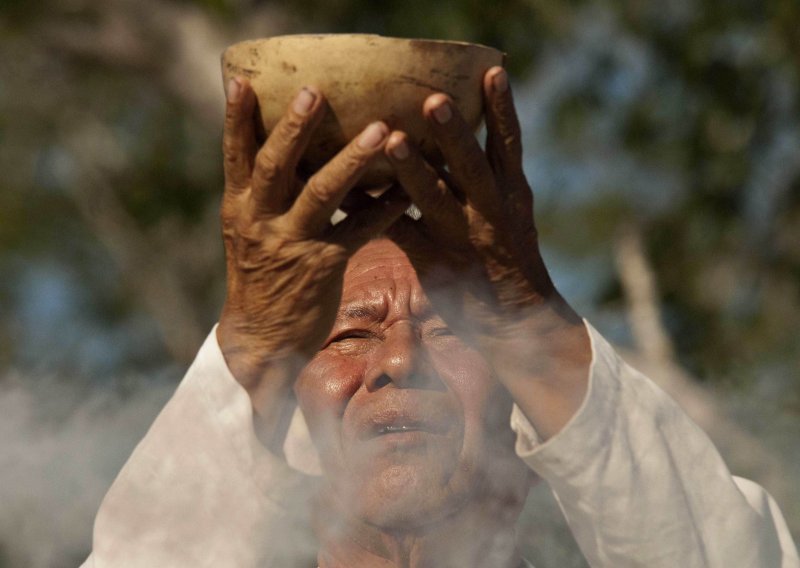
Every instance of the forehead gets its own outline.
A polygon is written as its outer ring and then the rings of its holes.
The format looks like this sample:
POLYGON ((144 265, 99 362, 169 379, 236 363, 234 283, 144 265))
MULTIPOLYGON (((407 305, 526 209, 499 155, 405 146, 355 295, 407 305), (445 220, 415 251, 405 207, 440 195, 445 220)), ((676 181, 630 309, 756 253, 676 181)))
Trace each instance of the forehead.
POLYGON ((406 254, 394 243, 387 239, 377 239, 369 242, 353 255, 348 263, 344 277, 343 286, 342 305, 355 301, 382 298, 391 302, 401 300, 420 305, 428 304, 416 273, 406 254))

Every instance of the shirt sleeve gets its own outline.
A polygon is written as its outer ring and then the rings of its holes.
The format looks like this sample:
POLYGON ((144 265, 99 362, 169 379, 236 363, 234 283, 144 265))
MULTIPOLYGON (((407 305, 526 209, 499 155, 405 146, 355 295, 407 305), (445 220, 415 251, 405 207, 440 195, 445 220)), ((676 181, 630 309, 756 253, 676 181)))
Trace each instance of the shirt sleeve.
POLYGON ((295 566, 298 558, 308 558, 313 567, 317 547, 310 533, 306 500, 312 492, 313 479, 291 469, 284 460, 272 455, 258 441, 254 433, 252 409, 249 397, 230 373, 212 331, 178 388, 129 459, 103 500, 95 521, 92 554, 83 565, 87 568, 112 568, 171 566, 220 567, 295 566))
POLYGON ((516 405, 510 422, 517 435, 517 454, 550 485, 585 557, 592 567, 680 567, 800 568, 797 552, 780 510, 764 489, 752 482, 733 477, 707 435, 656 384, 626 364, 606 341, 587 322, 593 353, 588 392, 580 409, 560 433, 541 444, 533 427, 516 405))

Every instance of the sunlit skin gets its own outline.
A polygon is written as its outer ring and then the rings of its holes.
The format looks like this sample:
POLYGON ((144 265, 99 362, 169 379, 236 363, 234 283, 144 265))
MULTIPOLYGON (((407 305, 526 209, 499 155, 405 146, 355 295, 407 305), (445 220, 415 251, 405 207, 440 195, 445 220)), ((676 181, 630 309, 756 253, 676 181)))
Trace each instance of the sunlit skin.
POLYGON ((245 79, 234 79, 228 87, 224 146, 226 185, 221 214, 227 262, 227 293, 216 336, 229 368, 251 398, 258 435, 268 449, 280 454, 296 395, 320 452, 325 476, 315 518, 321 568, 423 567, 514 568, 520 564, 512 533, 532 475, 513 453, 514 437, 507 423, 513 401, 545 440, 557 433, 576 412, 586 394, 590 349, 585 326, 556 290, 543 263, 533 220, 533 197, 522 170, 521 135, 505 70, 491 68, 482 82, 488 138, 483 150, 447 94, 431 94, 421 108, 449 169, 447 175, 428 164, 408 136, 378 121, 370 125, 326 165, 307 179, 297 172, 298 163, 314 131, 327 112, 323 94, 311 87, 302 89, 262 146, 256 138, 256 97, 245 79), (394 166, 398 184, 375 200, 351 190, 368 166, 383 156, 394 166), (418 222, 402 215, 412 200, 423 213, 418 222), (347 219, 333 226, 330 218, 340 206, 348 211, 347 219))
POLYGON ((345 272, 342 302, 332 330, 322 348, 300 374, 295 389, 319 452, 331 496, 322 515, 335 520, 335 529, 326 531, 320 558, 323 566, 354 566, 352 557, 375 556, 367 565, 380 567, 382 558, 398 565, 417 565, 416 560, 423 558, 437 566, 462 566, 464 561, 492 558, 491 566, 516 566, 519 561, 513 546, 513 528, 528 490, 530 472, 513 452, 513 434, 508 426, 512 398, 493 377, 485 360, 476 350, 465 345, 434 312, 405 253, 387 239, 372 241, 353 256, 345 272))

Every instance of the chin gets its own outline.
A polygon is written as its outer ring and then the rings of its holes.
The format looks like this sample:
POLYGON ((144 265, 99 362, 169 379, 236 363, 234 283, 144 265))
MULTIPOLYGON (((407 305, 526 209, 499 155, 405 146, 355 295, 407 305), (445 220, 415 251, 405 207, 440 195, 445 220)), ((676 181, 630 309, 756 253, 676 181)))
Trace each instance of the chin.
POLYGON ((413 530, 442 520, 462 507, 472 493, 468 483, 456 473, 444 471, 439 464, 403 464, 386 467, 368 479, 362 479, 361 487, 356 492, 360 497, 353 502, 355 515, 369 524, 385 529, 399 531, 413 530))

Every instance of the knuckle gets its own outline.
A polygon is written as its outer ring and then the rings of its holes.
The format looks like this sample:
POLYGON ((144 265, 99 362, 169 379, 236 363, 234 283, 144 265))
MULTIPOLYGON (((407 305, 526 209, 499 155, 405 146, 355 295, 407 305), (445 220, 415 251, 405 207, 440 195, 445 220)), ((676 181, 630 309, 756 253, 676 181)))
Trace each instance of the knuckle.
POLYGON ((507 129, 505 134, 503 137, 503 142, 504 146, 510 149, 515 149, 520 146, 520 139, 519 132, 515 129, 507 129))
POLYGON ((233 128, 239 124, 241 115, 240 108, 236 105, 230 102, 226 104, 225 117, 225 124, 228 129, 233 128))
POLYGON ((306 186, 304 192, 310 205, 314 207, 321 207, 327 204, 329 200, 329 195, 330 193, 326 185, 321 182, 318 177, 312 177, 306 186))
POLYGON ((238 169, 242 164, 242 161, 240 157, 234 154, 224 154, 224 167, 227 181, 232 182, 237 181, 240 176, 238 169))
POLYGON ((259 247, 262 243, 263 239, 263 233, 259 224, 245 221, 240 218, 227 220, 223 224, 223 240, 241 254, 259 247))
POLYGON ((514 142, 519 143, 520 137, 520 129, 519 124, 514 115, 507 112, 505 113, 501 113, 497 121, 497 125, 500 136, 505 143, 514 142))
POLYGON ((240 156, 242 148, 240 144, 230 136, 223 137, 222 149, 224 158, 225 158, 226 162, 237 162, 240 156))
POLYGON ((237 225, 240 221, 242 208, 239 200, 226 196, 223 202, 220 213, 220 219, 223 231, 235 231, 237 225))
POLYGON ((227 236, 232 234, 235 228, 234 224, 235 222, 233 216, 224 210, 220 216, 220 221, 223 235, 227 236))
POLYGON ((228 248, 234 247, 237 239, 238 234, 236 228, 235 223, 231 221, 224 221, 222 227, 222 231, 223 241, 228 248))
POLYGON ((225 114, 225 118, 228 123, 235 121, 238 115, 238 111, 237 107, 230 103, 229 102, 226 106, 225 114))
POLYGON ((283 118, 275 132, 275 134, 279 142, 288 146, 294 146, 300 142, 305 130, 305 122, 299 117, 292 115, 288 115, 283 118))
POLYGON ((352 142, 335 160, 334 166, 338 172, 353 173, 361 169, 373 158, 373 154, 359 147, 356 142, 352 142))
POLYGON ((262 184, 266 185, 270 185, 277 182, 283 174, 284 167, 272 156, 270 151, 266 148, 258 153, 256 161, 256 172, 262 184))
POLYGON ((513 100, 510 94, 498 98, 495 103, 495 108, 497 113, 502 117, 514 117, 516 114, 516 112, 513 100))
POLYGON ((239 164, 230 165, 226 162, 224 174, 224 200, 234 199, 237 195, 250 188, 252 181, 251 176, 241 170, 242 166, 239 164))
POLYGON ((363 168, 365 164, 364 158, 356 153, 345 149, 309 180, 309 185, 324 191, 325 195, 335 190, 337 187, 350 184, 349 180, 353 180, 363 168))
POLYGON ((371 156, 366 154, 360 148, 356 147, 355 149, 344 154, 341 165, 342 169, 348 172, 353 172, 358 170, 365 166, 366 163, 370 160, 371 156))

